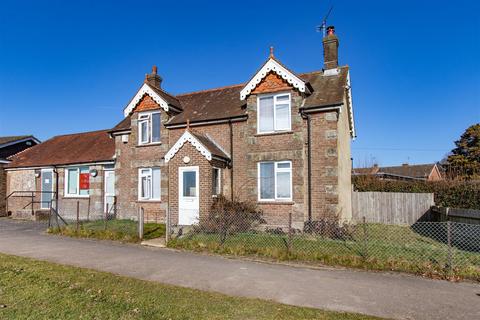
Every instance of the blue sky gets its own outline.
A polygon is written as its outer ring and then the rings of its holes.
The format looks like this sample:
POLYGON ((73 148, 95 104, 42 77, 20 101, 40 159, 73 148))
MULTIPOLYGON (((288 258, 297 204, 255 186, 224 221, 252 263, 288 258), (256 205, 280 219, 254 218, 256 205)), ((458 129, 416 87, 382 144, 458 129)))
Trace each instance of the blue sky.
POLYGON ((416 163, 439 161, 453 146, 453 142, 471 124, 480 122, 480 5, 478 1, 263 1, 203 1, 199 2, 173 1, 144 1, 0 1, 0 135, 33 134, 43 140, 59 134, 110 128, 122 119, 122 111, 154 64, 164 79, 163 86, 168 92, 179 93, 245 82, 268 56, 268 47, 274 45, 276 57, 298 73, 322 69, 322 52, 321 35, 314 30, 331 4, 335 5, 328 24, 334 24, 340 39, 339 63, 350 65, 358 139, 352 143, 354 165, 416 163))

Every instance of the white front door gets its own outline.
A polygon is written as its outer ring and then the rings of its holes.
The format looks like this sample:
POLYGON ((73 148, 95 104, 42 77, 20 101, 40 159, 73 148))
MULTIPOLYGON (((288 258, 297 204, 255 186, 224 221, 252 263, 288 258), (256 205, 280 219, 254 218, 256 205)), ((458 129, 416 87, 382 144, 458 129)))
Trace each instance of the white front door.
POLYGON ((41 209, 50 209, 52 198, 53 200, 53 170, 51 169, 42 169, 41 172, 41 206, 40 204, 41 209))
POLYGON ((104 211, 105 213, 114 214, 114 209, 111 208, 114 206, 115 198, 115 171, 113 170, 105 170, 104 173, 104 211))
POLYGON ((190 225, 195 224, 199 222, 199 167, 195 166, 190 167, 180 167, 179 170, 179 225, 190 225))

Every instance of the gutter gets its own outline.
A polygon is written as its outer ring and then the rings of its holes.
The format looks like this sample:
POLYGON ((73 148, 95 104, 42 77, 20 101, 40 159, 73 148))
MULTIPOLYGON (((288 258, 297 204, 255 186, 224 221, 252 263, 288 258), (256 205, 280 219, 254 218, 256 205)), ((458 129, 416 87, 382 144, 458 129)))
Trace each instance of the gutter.
POLYGON ((233 180, 234 178, 233 159, 233 129, 232 120, 229 121, 230 137, 230 161, 229 165, 231 172, 231 177, 230 181, 231 187, 230 185, 231 191, 231 199, 233 202, 234 198, 234 189, 233 191, 234 184, 233 180))
MULTIPOLYGON (((243 121, 247 120, 248 116, 243 116, 224 119, 214 120, 208 120, 197 122, 190 122, 189 125, 191 127, 204 125, 213 124, 219 124, 226 123, 243 121)), ((183 123, 179 124, 167 124, 163 125, 168 129, 179 128, 185 128, 187 127, 186 123, 183 123)))
POLYGON ((307 198, 308 204, 308 222, 311 223, 312 221, 312 177, 311 179, 312 171, 311 148, 311 115, 301 111, 300 113, 302 117, 302 118, 306 119, 307 123, 307 194, 308 200, 307 198))

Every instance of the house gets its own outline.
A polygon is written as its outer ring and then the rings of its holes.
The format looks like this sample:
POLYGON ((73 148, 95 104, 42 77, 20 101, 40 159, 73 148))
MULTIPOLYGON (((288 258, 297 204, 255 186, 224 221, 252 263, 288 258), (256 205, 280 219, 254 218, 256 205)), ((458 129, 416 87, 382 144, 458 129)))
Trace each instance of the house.
POLYGON ((6 202, 5 199, 7 195, 6 192, 6 175, 3 167, 11 161, 7 160, 12 156, 41 142, 32 135, 24 135, 22 136, 10 136, 0 137, 0 217, 6 214, 5 207, 6 202))
POLYGON ((426 181, 438 181, 444 179, 442 172, 436 163, 411 165, 405 163, 400 166, 380 167, 378 165, 368 168, 357 168, 353 170, 353 175, 359 176, 364 175, 369 175, 377 177, 384 180, 390 180, 413 181, 417 180, 426 181))
MULTIPOLYGON (((115 196, 115 215, 121 218, 134 218, 141 207, 147 217, 155 216, 156 220, 167 221, 173 226, 191 225, 206 217, 216 196, 221 194, 228 198, 255 201, 263 212, 267 225, 285 227, 291 214, 293 226, 301 229, 306 222, 327 218, 333 218, 347 221, 351 219, 351 172, 350 141, 355 135, 349 66, 338 66, 338 40, 333 27, 329 27, 327 36, 323 39, 324 53, 324 70, 298 74, 282 64, 271 49, 268 57, 253 76, 242 84, 175 95, 167 92, 162 85, 163 80, 154 66, 123 111, 124 119, 108 131, 113 143, 113 154, 107 164, 105 159, 96 159, 95 163, 83 161, 86 181, 88 172, 112 170, 115 181, 110 190, 115 196)), ((82 175, 81 165, 64 161, 57 172, 59 200, 65 197, 67 175, 75 168, 82 175)), ((33 165, 38 170, 46 169, 35 162, 28 162, 29 156, 26 152, 24 165, 14 160, 8 172, 13 182, 23 166, 31 171, 29 179, 33 179, 33 165)), ((103 190, 93 190, 91 182, 87 198, 96 194, 105 194, 108 183, 104 182, 103 190)), ((59 213, 68 215, 66 205, 62 209, 59 201, 59 213)), ((41 165, 51 167, 55 156, 41 165)), ((101 151, 92 145, 92 153, 97 154, 101 151)), ((41 144, 37 152, 46 152, 41 144)))
POLYGON ((49 211, 53 201, 58 211, 66 218, 73 219, 76 215, 77 202, 83 215, 93 219, 102 217, 107 207, 113 208, 114 195, 109 195, 107 186, 111 186, 114 181, 114 144, 107 130, 57 136, 31 148, 11 157, 11 162, 6 166, 7 178, 7 192, 12 195, 8 200, 7 206, 8 213, 19 218, 29 218, 49 211))

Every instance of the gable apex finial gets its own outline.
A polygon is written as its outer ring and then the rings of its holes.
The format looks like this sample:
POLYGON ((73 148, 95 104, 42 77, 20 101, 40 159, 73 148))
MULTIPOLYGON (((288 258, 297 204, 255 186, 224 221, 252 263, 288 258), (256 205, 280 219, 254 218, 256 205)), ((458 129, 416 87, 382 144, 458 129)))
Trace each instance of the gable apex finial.
POLYGON ((270 51, 269 58, 274 58, 274 47, 272 46, 270 46, 270 51))
POLYGON ((190 121, 191 120, 187 119, 186 126, 186 130, 189 130, 190 128, 190 121))

